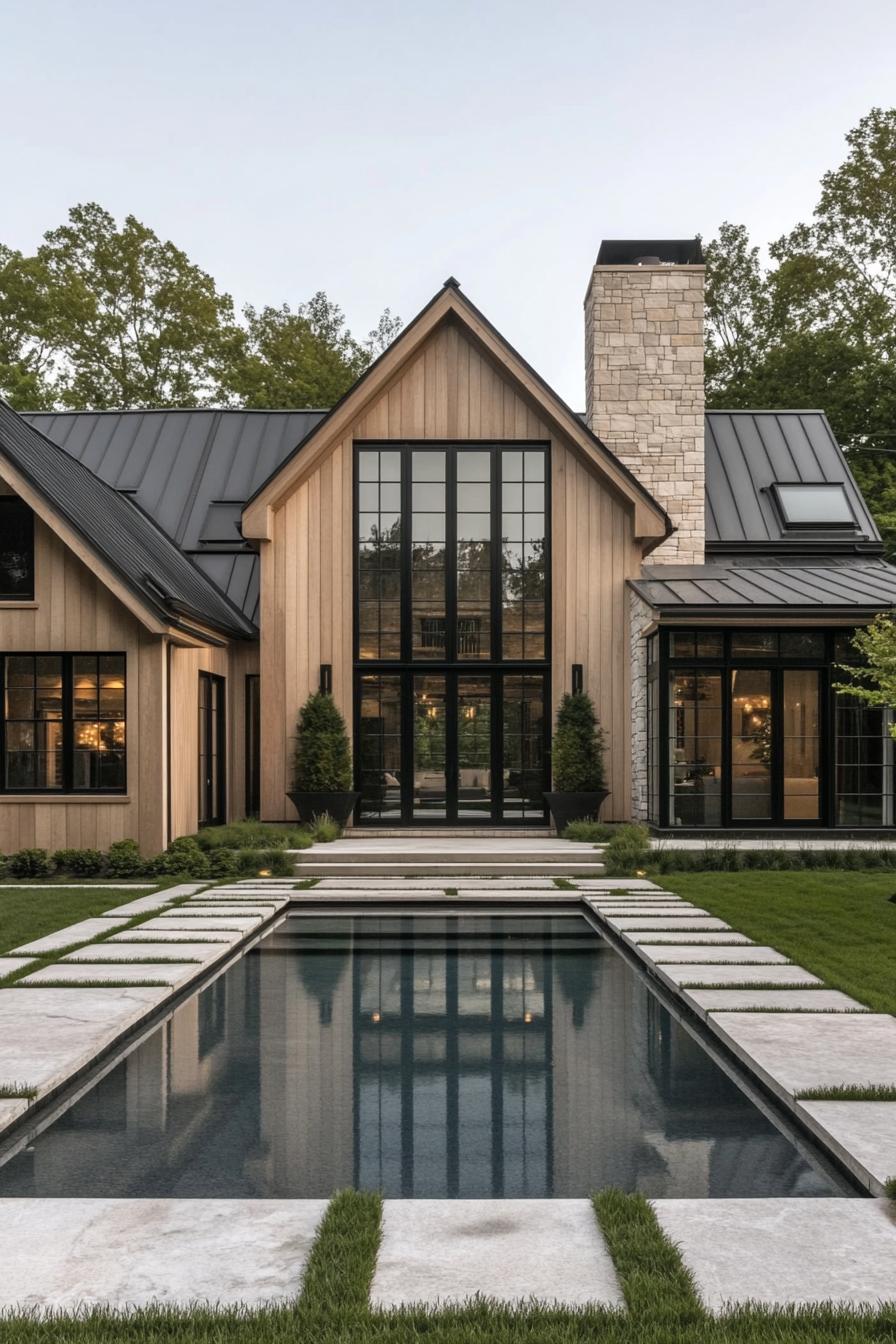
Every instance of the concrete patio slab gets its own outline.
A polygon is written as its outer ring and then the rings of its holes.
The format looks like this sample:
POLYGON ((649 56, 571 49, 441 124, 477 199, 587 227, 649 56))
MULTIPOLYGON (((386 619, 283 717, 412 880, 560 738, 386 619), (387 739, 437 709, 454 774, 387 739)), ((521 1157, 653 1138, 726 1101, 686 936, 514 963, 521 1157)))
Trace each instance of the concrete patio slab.
POLYGON ((478 1294, 506 1304, 518 1305, 534 1299, 573 1307, 596 1303, 620 1308, 625 1301, 590 1203, 586 1200, 422 1200, 385 1200, 382 1239, 370 1297, 373 1308, 389 1309, 416 1303, 432 1307, 460 1304, 478 1294))
POLYGON ((681 916, 673 918, 668 916, 646 916, 626 915, 624 916, 605 916, 614 927, 623 930, 671 930, 678 930, 682 932, 689 930, 715 931, 730 930, 731 926, 723 920, 709 916, 681 916))
POLYGON ((27 976, 17 983, 26 987, 62 981, 75 985, 99 981, 119 982, 126 981, 137 983, 149 981, 160 981, 170 985, 177 985, 201 972, 201 962, 191 962, 176 964, 145 964, 125 963, 116 965, 81 963, 71 963, 63 961, 27 976))
POLYGON ((25 1098, 0 1098, 0 1131, 8 1126, 28 1109, 29 1101, 25 1098))
POLYGON ((798 1103, 798 1109, 808 1115, 814 1130, 824 1134, 826 1140, 840 1157, 852 1166, 859 1162, 880 1188, 896 1174, 896 1102, 804 1101, 798 1103))
POLYGON ((896 1299, 896 1225, 888 1201, 833 1198, 805 1199, 656 1200, 651 1202, 661 1227, 680 1250, 705 1305, 716 1315, 729 1306, 755 1302, 768 1305, 799 1306, 828 1301, 841 1306, 873 1306, 896 1299))
POLYGON ((588 892, 599 891, 642 891, 663 892, 661 885, 644 878, 594 877, 596 878, 579 878, 575 879, 577 889, 588 892))
POLYGON ((778 1014, 719 1012, 712 1015, 710 1021, 740 1057, 769 1081, 791 1094, 804 1089, 842 1085, 882 1084, 896 1087, 896 1018, 883 1014, 778 1014))
POLYGON ((241 935, 238 931, 228 931, 205 933, 193 930, 184 931, 144 930, 142 925, 122 933, 113 935, 101 944, 104 949, 120 944, 159 943, 195 943, 215 946, 228 945, 236 945, 241 935))
POLYGON ((262 921, 260 916, 240 917, 223 914, 214 916, 186 917, 173 914, 169 917, 161 916, 150 919, 139 926, 143 931, 158 932, 199 932, 203 931, 246 932, 257 926, 262 921))
MULTIPOLYGON (((711 931, 703 932, 698 930, 687 933, 687 942, 699 945, 755 945, 747 936, 733 931, 711 931)), ((626 941, 638 946, 645 944, 674 944, 681 941, 685 936, 685 932, 680 930, 654 931, 628 931, 624 934, 626 941)))
MULTIPOLYGON (((260 919, 267 918, 271 911, 276 909, 276 905, 264 906, 250 906, 240 903, 236 908, 230 908, 229 904, 224 907, 227 919, 243 918, 254 919, 260 919)), ((179 918, 210 917, 218 918, 223 907, 205 904, 201 906, 193 906, 191 902, 187 902, 175 911, 170 912, 170 916, 179 918)))
POLYGON ((5 957, 0 957, 0 979, 17 971, 33 963, 36 958, 30 957, 5 957))
POLYGON ((140 897, 105 912, 99 918, 106 919, 120 917, 131 918, 136 915, 166 908, 171 905, 172 901, 167 892, 159 893, 140 897))
POLYGON ((693 986, 722 984, 735 986, 759 982, 787 986, 821 985, 823 981, 801 967, 793 964, 776 964, 735 966, 731 965, 699 965, 685 963, 681 964, 660 964, 661 974, 672 983, 681 986, 693 986))
POLYGON ((160 939, 153 942, 142 939, 135 943, 123 941, 129 935, 122 934, 111 940, 79 949, 68 955, 56 964, 56 968, 76 963, 87 963, 112 960, 126 962, 142 957, 163 957, 182 958, 188 961, 206 961, 220 955, 225 951, 227 944, 207 942, 203 941, 168 943, 160 939))
POLYGON ((730 963, 760 965, 786 964, 788 959, 771 947, 758 945, 738 946, 690 946, 686 944, 654 944, 640 945, 640 952, 656 963, 674 964, 687 962, 702 963, 730 963))
MULTIPOLYGON (((685 998, 704 1013, 711 1012, 761 1009, 820 1012, 868 1012, 867 1008, 861 1003, 840 991, 823 989, 764 989, 760 990, 739 988, 712 990, 692 988, 685 991, 685 998)), ((896 1109, 892 1120, 896 1127, 896 1109)))
POLYGON ((203 1199, 9 1199, 0 1200, 0 1307, 9 1310, 55 1309, 60 1311, 95 1306, 129 1310, 157 1303, 180 1307, 202 1302, 224 1306, 243 1304, 252 1308, 297 1297, 304 1268, 326 1201, 319 1200, 203 1199))
POLYGON ((36 988, 21 992, 7 991, 0 994, 0 1084, 19 1083, 45 1091, 63 1081, 92 1060, 104 1048, 148 1013, 170 993, 166 988, 135 987, 127 989, 36 988))
POLYGON ((592 904, 592 908, 598 911, 607 918, 632 918, 667 919, 671 922, 681 919, 712 918, 708 911, 682 902, 676 905, 670 905, 657 901, 645 904, 625 904, 596 902, 592 904))
POLYGON ((84 942, 107 933, 129 921, 127 917, 120 916, 116 918, 108 917, 88 918, 20 946, 12 950, 14 955, 43 955, 80 942, 84 942))

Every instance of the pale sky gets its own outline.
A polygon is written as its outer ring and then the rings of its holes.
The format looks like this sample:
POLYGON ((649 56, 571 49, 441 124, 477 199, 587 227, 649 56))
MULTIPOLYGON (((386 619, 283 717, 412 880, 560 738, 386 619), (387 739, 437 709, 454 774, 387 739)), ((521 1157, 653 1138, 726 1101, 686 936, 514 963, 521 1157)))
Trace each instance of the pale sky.
POLYGON ((812 213, 820 175, 844 158, 844 135, 872 105, 891 105, 896 97, 896 3, 892 0, 677 0, 606 4, 604 0, 450 0, 321 3, 217 0, 1 0, 3 80, 0 84, 0 240, 27 251, 79 201, 96 200, 120 218, 131 212, 182 248, 240 303, 298 303, 321 287, 345 309, 355 335, 364 336, 387 304, 408 321, 450 274, 528 360, 576 409, 584 405, 582 299, 601 238, 713 236, 723 219, 745 223, 763 245, 812 213))

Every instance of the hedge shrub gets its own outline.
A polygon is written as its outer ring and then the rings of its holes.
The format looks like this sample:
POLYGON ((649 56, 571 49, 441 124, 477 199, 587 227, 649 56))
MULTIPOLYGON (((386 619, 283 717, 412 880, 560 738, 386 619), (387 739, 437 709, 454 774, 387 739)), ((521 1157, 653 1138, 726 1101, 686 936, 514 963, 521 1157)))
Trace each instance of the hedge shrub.
POLYGON ((65 848, 55 851, 52 857, 52 863, 57 871, 81 877, 91 877, 100 875, 106 867, 106 857, 101 851, 94 849, 65 848))
POLYGON ((598 724, 592 700, 585 692, 564 693, 558 712, 556 730, 552 746, 552 772, 554 789, 559 792, 597 792, 605 788, 603 731, 598 724))
POLYGON ((9 856, 7 865, 10 875, 17 878, 42 877, 49 876, 52 872, 52 864, 46 849, 40 848, 26 848, 18 851, 9 856))
POLYGON ((345 721, 330 695, 322 692, 315 692, 310 695, 301 709, 298 722, 293 768, 293 792, 351 792, 353 779, 349 741, 345 721))

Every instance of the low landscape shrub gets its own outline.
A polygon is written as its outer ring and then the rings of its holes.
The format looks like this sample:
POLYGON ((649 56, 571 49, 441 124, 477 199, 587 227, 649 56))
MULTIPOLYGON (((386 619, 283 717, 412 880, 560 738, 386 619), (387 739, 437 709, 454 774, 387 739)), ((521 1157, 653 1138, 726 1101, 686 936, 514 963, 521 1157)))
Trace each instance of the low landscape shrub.
POLYGON ((603 856, 607 874, 611 876, 630 876, 639 870, 646 869, 651 860, 650 843, 650 832, 646 826, 635 824, 626 824, 618 827, 607 845, 603 856))
POLYGON ((851 871, 896 870, 896 848, 868 847, 841 849, 786 849, 779 847, 756 849, 738 849, 730 845, 708 845, 700 850, 656 849, 649 855, 649 867, 660 874, 681 872, 793 871, 830 869, 851 871))
POLYGON ((164 853, 157 855, 147 866, 152 875, 161 876, 181 875, 195 878, 203 878, 209 876, 209 858, 199 846, 194 837, 185 836, 174 839, 164 853))
POLYGON ((105 855, 101 851, 94 849, 65 848, 56 851, 52 857, 52 863, 57 871, 81 877, 99 876, 104 870, 106 863, 105 855))
POLYGON ((619 826, 592 820, 583 820, 571 822, 563 832, 561 838, 572 841, 595 843, 605 843, 611 840, 619 826))
POLYGON ((26 848, 16 852, 9 856, 7 866, 10 875, 17 878, 42 877, 49 876, 52 872, 52 864, 46 849, 38 848, 26 848))
POLYGON ((239 873, 244 876, 257 876, 264 872, 272 876, 285 877, 294 875, 294 866, 292 858, 282 848, 268 850, 242 849, 236 855, 239 873))
POLYGON ((128 838, 114 842, 109 848, 106 860, 106 871, 109 876, 121 878, 128 878, 143 875, 145 863, 136 841, 128 838))
POLYGON ((249 819, 201 829, 194 838, 203 850, 210 851, 221 848, 232 849, 306 848, 313 842, 306 829, 300 826, 271 824, 249 819))
POLYGON ((215 848, 208 855, 208 873, 211 878, 228 878, 236 875, 239 871, 236 850, 231 848, 215 848))
POLYGON ((308 831, 311 841, 321 843, 329 843, 340 838, 342 834, 342 827, 327 813, 314 817, 308 831))

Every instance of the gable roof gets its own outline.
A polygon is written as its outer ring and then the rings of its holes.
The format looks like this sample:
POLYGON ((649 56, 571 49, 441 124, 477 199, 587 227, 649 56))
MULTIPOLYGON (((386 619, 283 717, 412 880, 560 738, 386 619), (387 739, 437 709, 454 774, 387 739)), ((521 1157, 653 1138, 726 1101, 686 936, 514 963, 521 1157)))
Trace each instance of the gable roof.
POLYGON ((710 411, 705 416, 706 537, 707 552, 762 550, 766 552, 806 550, 883 553, 881 537, 823 411, 710 411), (842 484, 857 522, 856 531, 845 536, 842 532, 817 535, 809 547, 806 539, 787 532, 773 502, 770 486, 786 482, 842 484))
POLYGON ((243 525, 246 535, 263 538, 270 534, 269 511, 347 429, 366 405, 382 391, 437 327, 447 320, 456 320, 484 354, 505 371, 548 423, 554 424, 634 507, 636 536, 658 544, 674 531, 670 517, 635 475, 622 463, 461 292, 459 284, 452 276, 408 325, 250 497, 244 510, 243 525))
POLYGON ((185 615, 230 637, 251 638, 257 634, 253 625, 191 561, 149 515, 57 445, 0 399, 0 470, 5 461, 87 545, 90 551, 101 559, 142 605, 165 623, 179 625, 185 615))
POLYGON ((320 410, 260 411, 217 409, 95 411, 26 413, 23 417, 97 476, 135 502, 251 622, 258 623, 258 556, 242 539, 237 528, 244 503, 327 412, 320 410))

